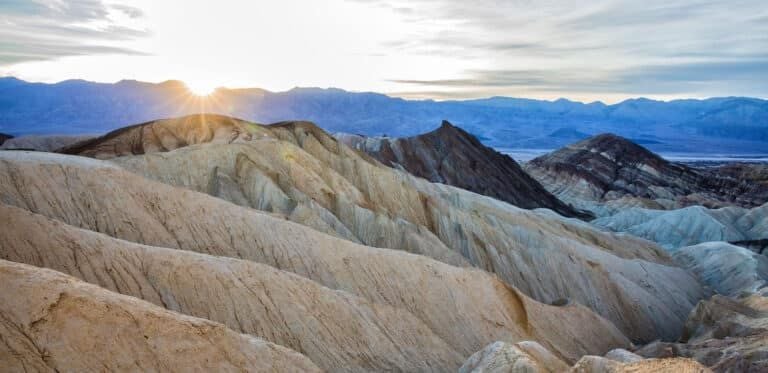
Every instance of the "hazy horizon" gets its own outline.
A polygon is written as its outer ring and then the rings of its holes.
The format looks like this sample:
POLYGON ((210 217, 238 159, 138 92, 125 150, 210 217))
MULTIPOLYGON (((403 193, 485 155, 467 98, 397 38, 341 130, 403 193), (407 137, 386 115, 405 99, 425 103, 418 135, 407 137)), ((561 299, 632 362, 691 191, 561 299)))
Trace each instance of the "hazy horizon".
POLYGON ((698 0, 675 2, 655 0, 638 3, 627 0, 603 0, 576 7, 562 0, 457 2, 448 0, 330 0, 321 2, 301 0, 267 0, 260 2, 223 0, 216 5, 171 1, 131 0, 10 0, 0 4, 0 76, 14 76, 25 80, 48 83, 71 79, 111 83, 125 78, 155 83, 177 78, 201 94, 217 87, 258 87, 272 91, 284 91, 294 87, 337 87, 350 91, 383 93, 395 97, 443 100, 500 96, 552 100, 563 97, 573 101, 614 103, 637 97, 661 100, 716 97, 768 97, 768 11, 759 0, 739 0, 726 3, 698 0))
MULTIPOLYGON (((481 99, 502 98, 554 102, 562 100, 588 105, 588 104, 601 103, 607 105, 613 105, 632 100, 648 100, 662 102, 670 102, 682 100, 697 100, 701 101, 713 99, 728 98, 744 98, 768 101, 768 96, 764 97, 750 96, 705 96, 699 97, 657 98, 642 96, 632 96, 615 101, 605 100, 582 101, 569 97, 541 98, 521 96, 506 96, 502 95, 490 96, 484 96, 461 98, 427 98, 400 96, 392 93, 362 90, 355 90, 334 86, 321 87, 317 86, 296 86, 280 90, 272 90, 256 86, 219 86, 217 87, 212 87, 213 91, 208 94, 214 94, 216 90, 222 89, 227 90, 247 90, 252 89, 261 90, 273 93, 283 93, 298 89, 340 90, 351 93, 368 93, 379 94, 395 98, 399 98, 411 101, 468 101, 481 99)), ((11 78, 21 80, 27 83, 54 85, 64 83, 70 81, 81 81, 98 84, 116 84, 126 81, 131 81, 139 83, 157 85, 172 82, 178 82, 186 85, 187 83, 180 79, 168 79, 157 81, 149 81, 133 79, 121 79, 113 81, 98 81, 80 78, 70 78, 62 80, 48 82, 44 81, 32 81, 9 75, 0 77, 1 78, 11 78)), ((187 87, 191 94, 195 94, 191 88, 187 87)))

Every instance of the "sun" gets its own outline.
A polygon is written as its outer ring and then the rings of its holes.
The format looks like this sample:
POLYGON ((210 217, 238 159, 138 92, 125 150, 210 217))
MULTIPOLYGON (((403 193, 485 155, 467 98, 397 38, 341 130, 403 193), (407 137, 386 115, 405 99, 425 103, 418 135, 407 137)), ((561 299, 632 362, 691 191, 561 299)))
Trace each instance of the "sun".
POLYGON ((197 96, 208 96, 214 92, 218 87, 214 84, 209 82, 201 81, 185 81, 185 84, 191 93, 197 96))

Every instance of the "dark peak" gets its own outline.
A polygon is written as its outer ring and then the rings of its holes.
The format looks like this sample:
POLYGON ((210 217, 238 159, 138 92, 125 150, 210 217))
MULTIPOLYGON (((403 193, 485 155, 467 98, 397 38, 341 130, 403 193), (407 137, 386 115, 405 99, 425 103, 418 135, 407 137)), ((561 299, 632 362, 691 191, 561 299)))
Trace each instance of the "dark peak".
POLYGON ((661 157, 640 145, 628 139, 612 133, 602 133, 589 138, 575 144, 571 147, 604 153, 611 154, 618 159, 624 159, 638 162, 658 162, 665 163, 661 157))
POLYGON ((428 135, 432 134, 440 136, 455 136, 475 138, 471 134, 459 127, 454 125, 447 120, 443 120, 439 128, 429 133, 423 135, 428 135))

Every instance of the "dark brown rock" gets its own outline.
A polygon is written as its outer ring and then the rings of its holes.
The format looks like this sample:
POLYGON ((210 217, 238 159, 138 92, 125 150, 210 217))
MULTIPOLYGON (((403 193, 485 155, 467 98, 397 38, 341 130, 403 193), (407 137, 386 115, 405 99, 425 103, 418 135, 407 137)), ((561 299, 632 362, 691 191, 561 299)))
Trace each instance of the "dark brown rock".
POLYGON ((373 138, 367 139, 361 136, 338 136, 347 144, 372 156, 387 166, 402 168, 414 175, 436 182, 443 183, 495 198, 526 209, 547 208, 555 211, 564 216, 586 218, 588 214, 574 209, 556 198, 524 171, 514 159, 483 145, 476 137, 444 120, 441 127, 431 132, 409 138, 373 138))
MULTIPOLYGON (((681 164, 670 162, 639 145, 619 136, 611 134, 601 134, 565 147, 534 159, 527 164, 526 170, 552 192, 567 202, 578 204, 578 200, 601 202, 626 197, 631 197, 659 201, 669 208, 677 208, 692 205, 703 205, 709 207, 721 207, 727 205, 738 205, 744 207, 755 207, 765 203, 768 187, 715 172, 699 170, 681 164)), ((733 173, 739 174, 738 170, 729 170, 733 173)))

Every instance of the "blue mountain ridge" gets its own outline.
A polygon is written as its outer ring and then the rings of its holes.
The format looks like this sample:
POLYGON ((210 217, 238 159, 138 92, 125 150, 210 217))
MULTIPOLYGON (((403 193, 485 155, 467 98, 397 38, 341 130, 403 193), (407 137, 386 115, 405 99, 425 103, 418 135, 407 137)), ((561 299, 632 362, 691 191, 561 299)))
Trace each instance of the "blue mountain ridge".
POLYGON ((637 98, 610 105, 600 102, 584 103, 561 99, 555 101, 502 97, 458 101, 408 100, 370 92, 351 92, 335 88, 296 88, 280 93, 256 88, 236 89, 219 89, 211 98, 204 100, 191 96, 182 82, 170 80, 162 83, 148 83, 125 79, 114 84, 72 80, 53 84, 33 83, 10 77, 0 78, 0 132, 16 135, 35 134, 97 134, 135 123, 205 111, 234 116, 262 123, 299 119, 313 121, 330 132, 344 132, 368 135, 409 136, 433 130, 444 118, 476 135, 487 145, 499 148, 530 148, 553 149, 593 134, 611 132, 647 144, 653 151, 744 154, 768 153, 768 101, 754 98, 734 97, 664 101, 637 98))

